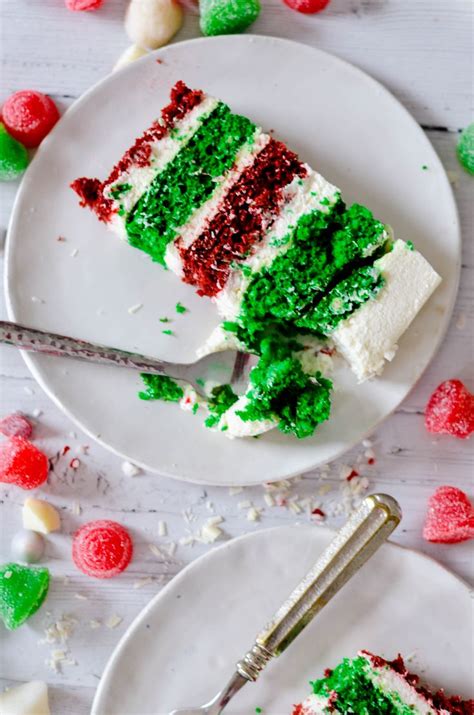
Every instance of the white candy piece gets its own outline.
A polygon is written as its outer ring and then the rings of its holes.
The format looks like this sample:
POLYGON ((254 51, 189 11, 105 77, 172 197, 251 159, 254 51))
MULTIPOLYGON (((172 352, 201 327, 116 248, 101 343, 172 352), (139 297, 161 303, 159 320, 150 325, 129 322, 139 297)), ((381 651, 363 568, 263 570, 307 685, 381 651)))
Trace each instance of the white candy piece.
POLYGON ((0 694, 0 713, 3 715, 51 715, 49 705, 47 684, 41 681, 32 681, 9 689, 0 694))
POLYGON ((43 556, 45 548, 45 543, 43 535, 34 531, 24 529, 15 534, 12 540, 11 545, 12 552, 17 560, 23 561, 29 564, 38 562, 43 556))
POLYGON ((43 500, 32 498, 28 498, 25 502, 23 508, 23 527, 43 534, 47 534, 60 529, 60 519, 59 514, 55 508, 50 504, 43 500))
POLYGON ((138 59, 148 54, 148 51, 134 44, 129 47, 122 53, 114 66, 112 71, 114 72, 119 70, 138 59))
POLYGON ((154 50, 168 43, 181 27, 183 23, 183 12, 181 6, 174 0, 131 0, 125 19, 125 29, 131 40, 139 47, 154 50))

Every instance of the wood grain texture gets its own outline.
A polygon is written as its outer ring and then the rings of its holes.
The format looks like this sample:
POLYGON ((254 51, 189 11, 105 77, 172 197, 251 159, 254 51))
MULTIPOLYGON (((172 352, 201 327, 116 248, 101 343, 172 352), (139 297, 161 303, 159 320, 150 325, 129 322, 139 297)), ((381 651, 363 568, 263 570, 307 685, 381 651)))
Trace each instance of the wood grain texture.
MULTIPOLYGON (((54 715, 85 715, 89 710, 101 672, 120 636, 145 604, 179 569, 213 546, 179 546, 172 557, 156 557, 148 544, 165 545, 177 541, 189 530, 195 532, 212 513, 223 515, 226 539, 261 528, 310 520, 305 510, 297 514, 285 507, 267 507, 263 487, 248 488, 234 497, 225 489, 190 486, 145 474, 130 479, 121 472, 121 461, 78 432, 37 386, 19 355, 6 347, 0 353, 2 415, 18 409, 30 415, 41 409, 36 428, 38 443, 52 456, 69 444, 72 450, 58 461, 43 494, 61 509, 63 531, 48 538, 48 562, 54 577, 49 603, 18 632, 1 635, 0 674, 6 685, 41 677, 49 682, 54 715), (70 558, 70 536, 79 524, 94 518, 116 518, 132 530, 137 552, 130 569, 121 578, 104 583, 85 578, 73 568, 70 558), (67 646, 78 665, 65 666, 62 673, 53 673, 45 663, 52 648, 63 647, 41 643, 45 622, 68 612, 79 622, 67 646), (244 499, 264 508, 260 522, 249 522, 239 504, 244 499), (124 619, 115 629, 106 628, 105 622, 114 612, 124 619), (167 521, 168 537, 158 536, 158 521, 167 521), (78 470, 70 469, 71 454, 81 460, 78 470), (190 509, 194 519, 188 524, 182 514, 190 509), (90 620, 100 620, 100 627, 92 631, 90 620)), ((472 492, 473 462, 472 443, 426 434, 422 414, 428 396, 437 384, 448 377, 461 377, 474 389, 472 361, 474 320, 473 180, 457 164, 455 153, 457 130, 471 121, 472 40, 470 36, 471 0, 454 0, 450 4, 434 0, 334 0, 323 15, 307 17, 291 12, 278 0, 269 0, 252 31, 294 39, 328 50, 364 68, 393 91, 423 126, 442 128, 426 130, 447 169, 455 173, 455 190, 464 238, 460 292, 445 341, 423 378, 397 411, 373 435, 376 464, 370 467, 364 458, 360 471, 370 479, 370 489, 388 491, 401 501, 405 522, 393 538, 403 545, 419 549, 468 580, 473 574, 473 545, 435 546, 422 541, 421 530, 428 497, 438 485, 450 483, 472 492)), ((127 43, 121 21, 125 7, 125 0, 107 0, 99 13, 71 14, 60 0, 3 0, 1 7, 3 92, 29 87, 53 94, 64 108, 107 72, 127 43)), ((340 500, 340 461, 331 467, 329 476, 323 481, 319 472, 306 474, 290 487, 290 498, 317 497, 325 510, 340 500), (320 487, 331 489, 322 497, 320 487)), ((10 538, 21 525, 20 508, 25 494, 3 485, 0 490, 0 554, 8 559, 10 538)), ((8 183, 0 193, 0 227, 6 226, 17 186, 8 183)), ((185 25, 177 40, 198 36, 196 13, 188 13, 185 25)), ((344 457, 344 463, 352 466, 365 449, 359 446, 344 457)), ((332 517, 327 522, 336 527, 343 517, 332 517)))

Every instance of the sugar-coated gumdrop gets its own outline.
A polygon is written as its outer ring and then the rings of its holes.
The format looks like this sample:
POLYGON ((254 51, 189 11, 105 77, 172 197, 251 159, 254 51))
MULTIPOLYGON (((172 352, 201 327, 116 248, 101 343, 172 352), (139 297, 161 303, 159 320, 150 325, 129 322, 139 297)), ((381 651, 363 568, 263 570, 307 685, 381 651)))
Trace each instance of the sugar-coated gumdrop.
POLYGON ((47 684, 42 681, 31 681, 16 687, 12 687, 0 694, 0 713, 7 715, 50 715, 47 684))
POLYGON ((36 148, 57 122, 60 116, 57 107, 51 98, 39 92, 28 90, 24 90, 15 93, 6 100, 2 108, 2 119, 10 135, 27 147, 36 148))
POLYGON ((60 519, 58 511, 49 503, 41 499, 29 498, 24 501, 22 514, 23 520, 23 527, 43 534, 47 534, 51 532, 56 531, 60 528, 60 519))
POLYGON ((28 153, 24 146, 11 136, 8 133, 4 125, 0 123, 0 181, 12 181, 18 178, 25 170, 28 164, 28 153))
POLYGON ((457 488, 450 486, 441 486, 430 498, 428 504, 428 510, 423 531, 424 538, 430 542, 447 543, 455 543, 474 538, 474 507, 464 492, 457 488))
POLYGON ((92 11, 98 9, 102 4, 104 0, 65 0, 65 4, 68 9, 72 11, 92 11))
POLYGON ((204 35, 210 36, 224 34, 229 34, 242 32, 256 20, 260 12, 260 4, 259 0, 200 0, 200 26, 204 35))
POLYGON ((46 481, 49 470, 49 462, 47 456, 29 441, 21 437, 13 437, 9 441, 0 444, 0 482, 13 483, 24 489, 33 489, 39 486, 46 481))
POLYGON ((0 420, 0 433, 8 437, 22 437, 26 439, 30 437, 32 433, 32 427, 29 421, 20 413, 13 413, 0 420))
POLYGON ((39 533, 35 531, 27 529, 23 529, 15 534, 11 543, 13 557, 29 564, 38 562, 44 554, 45 548, 45 541, 43 536, 39 533))
POLYGON ((301 13, 308 14, 313 14, 321 11, 329 4, 330 0, 284 0, 285 4, 291 8, 301 13))
POLYGON ((183 21, 183 11, 177 0, 131 0, 125 18, 125 29, 131 40, 138 46, 145 49, 154 50, 166 44, 176 33, 181 28, 183 21))
POLYGON ((468 438, 474 430, 474 395, 471 394, 460 380, 452 379, 444 382, 434 391, 429 400, 425 410, 425 423, 427 430, 433 433, 440 433, 449 434, 461 438, 468 438))
POLYGON ((474 123, 472 123, 463 130, 460 136, 457 147, 457 152, 458 158, 462 166, 470 173, 474 175, 474 123))
POLYGON ((126 529, 116 522, 109 520, 98 520, 86 524, 77 531, 74 536, 72 553, 74 562, 79 570, 88 575, 97 578, 109 578, 119 574, 127 567, 132 557, 133 549, 132 540, 126 529))
POLYGON ((113 69, 114 72, 124 67, 147 54, 148 54, 148 51, 136 45, 131 45, 121 54, 114 66, 113 69))
POLYGON ((20 626, 39 609, 45 598, 48 591, 50 578, 48 569, 43 567, 33 567, 25 566, 15 563, 8 563, 0 566, 0 616, 8 630, 13 630, 20 626))

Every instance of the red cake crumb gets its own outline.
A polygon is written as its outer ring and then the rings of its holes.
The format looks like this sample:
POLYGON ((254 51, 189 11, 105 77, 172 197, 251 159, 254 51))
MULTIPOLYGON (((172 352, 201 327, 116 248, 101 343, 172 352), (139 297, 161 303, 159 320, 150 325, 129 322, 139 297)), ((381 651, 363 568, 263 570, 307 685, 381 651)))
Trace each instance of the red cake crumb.
POLYGON ((316 508, 311 511, 311 513, 312 515, 319 516, 324 518, 326 515, 324 511, 323 512, 320 508, 316 508))
POLYGON ((359 472, 357 470, 353 469, 352 470, 348 476, 346 478, 347 481, 351 481, 354 478, 358 476, 359 476, 359 472))
POLYGON ((49 462, 47 456, 43 453, 34 445, 26 439, 18 436, 12 438, 7 442, 0 444, 0 482, 13 483, 24 489, 33 489, 39 486, 46 481, 49 470, 49 462))
POLYGON ((32 433, 32 426, 28 420, 20 413, 14 413, 7 416, 0 420, 0 433, 8 437, 21 437, 28 439, 32 433))
POLYGON ((474 430, 474 397, 460 380, 454 379, 446 381, 439 385, 430 398, 425 411, 425 424, 428 432, 449 434, 463 439, 469 437, 474 430))
POLYGON ((264 149, 258 153, 253 163, 242 174, 223 199, 216 214, 210 221, 201 234, 188 248, 179 248, 183 263, 184 281, 198 286, 198 295, 214 296, 223 288, 227 280, 232 263, 247 255, 250 249, 258 243, 280 212, 283 201, 283 190, 296 176, 304 177, 307 171, 296 155, 285 147, 283 143, 271 139, 264 149))
POLYGON ((474 538, 474 508, 466 494, 458 488, 450 486, 442 486, 436 490, 429 500, 428 505, 428 510, 423 531, 424 538, 428 541, 438 543, 456 543, 474 538))
POLYGON ((83 177, 77 179, 71 183, 71 188, 79 195, 81 206, 87 206, 93 210, 101 221, 108 223, 115 211, 113 201, 104 196, 104 189, 113 183, 133 165, 140 167, 149 165, 151 153, 151 144, 164 137, 177 122, 202 101, 204 95, 201 90, 190 90, 182 81, 178 81, 171 91, 171 102, 161 111, 161 122, 155 121, 123 156, 105 181, 83 177))
POLYGON ((124 571, 130 562, 133 552, 133 546, 131 538, 126 529, 118 523, 110 520, 97 520, 84 525, 74 534, 72 554, 74 562, 78 569, 87 575, 97 578, 110 578, 124 571))
POLYGON ((28 148, 36 148, 50 131, 59 119, 60 115, 54 101, 46 95, 32 90, 25 90, 14 93, 6 100, 2 108, 2 120, 9 134, 28 148))

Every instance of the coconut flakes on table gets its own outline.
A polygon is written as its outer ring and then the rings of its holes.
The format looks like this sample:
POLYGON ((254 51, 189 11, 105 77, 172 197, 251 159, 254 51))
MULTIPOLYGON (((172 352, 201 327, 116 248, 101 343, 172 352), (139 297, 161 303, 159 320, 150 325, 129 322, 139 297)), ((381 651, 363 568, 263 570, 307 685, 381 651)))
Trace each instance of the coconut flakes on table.
POLYGON ((101 621, 100 621, 96 619, 91 619, 89 622, 89 627, 93 630, 100 628, 102 625, 101 621))
POLYGON ((126 460, 122 462, 121 468, 124 475, 128 477, 133 477, 137 476, 141 473, 141 469, 129 461, 126 460))
POLYGON ((248 521, 255 522, 260 520, 263 510, 264 509, 253 506, 252 506, 248 509, 246 517, 248 521))
POLYGON ((229 487, 228 492, 230 496, 235 496, 243 492, 243 487, 229 487))
POLYGON ((85 601, 89 600, 89 597, 83 594, 79 593, 75 593, 74 596, 75 599, 85 601))
POLYGON ((110 629, 114 629, 119 626, 122 622, 123 618, 117 614, 112 614, 107 620, 105 623, 106 627, 110 629))
POLYGON ((166 556, 160 548, 155 544, 150 543, 148 546, 149 551, 156 557, 160 559, 164 559, 167 557, 166 556))
POLYGON ((266 493, 262 496, 267 506, 272 507, 276 506, 276 502, 274 498, 271 493, 266 493))
POLYGON ((56 620, 47 625, 44 630, 44 638, 38 642, 42 644, 45 643, 51 644, 56 643, 66 643, 73 634, 78 622, 76 618, 68 614, 64 614, 56 620))
POLYGON ((140 589, 151 584, 153 582, 153 578, 149 576, 150 577, 146 577, 139 579, 133 583, 133 589, 140 589))
POLYGON ((251 501, 249 500, 246 500, 238 502, 238 505, 237 505, 239 509, 248 509, 252 507, 253 505, 251 501))
POLYGON ((166 537, 168 533, 167 524, 165 521, 160 520, 158 523, 158 535, 161 537, 166 537))

